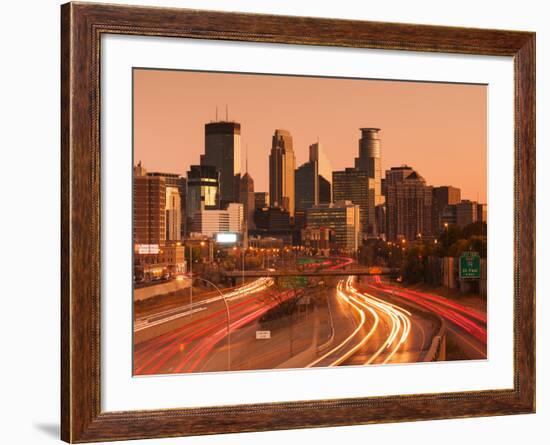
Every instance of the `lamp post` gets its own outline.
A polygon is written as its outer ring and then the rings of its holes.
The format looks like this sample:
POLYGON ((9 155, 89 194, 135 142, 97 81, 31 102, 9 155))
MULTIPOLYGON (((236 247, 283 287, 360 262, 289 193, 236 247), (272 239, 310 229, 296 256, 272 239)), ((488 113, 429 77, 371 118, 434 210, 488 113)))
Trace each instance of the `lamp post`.
POLYGON ((201 277, 196 277, 205 282, 213 287, 220 295, 225 305, 226 310, 227 324, 227 343, 228 347, 227 364, 227 368, 229 372, 231 369, 231 350, 230 327, 230 313, 228 301, 217 285, 216 285, 211 281, 201 277))
POLYGON ((242 286, 246 285, 245 284, 245 249, 243 248, 241 248, 242 252, 242 286))
MULTIPOLYGON (((192 256, 192 247, 193 246, 189 245, 189 273, 191 282, 190 283, 190 304, 191 308, 193 304, 193 282, 192 263, 193 261, 192 256)), ((192 318, 192 314, 191 312, 191 316, 192 318)))

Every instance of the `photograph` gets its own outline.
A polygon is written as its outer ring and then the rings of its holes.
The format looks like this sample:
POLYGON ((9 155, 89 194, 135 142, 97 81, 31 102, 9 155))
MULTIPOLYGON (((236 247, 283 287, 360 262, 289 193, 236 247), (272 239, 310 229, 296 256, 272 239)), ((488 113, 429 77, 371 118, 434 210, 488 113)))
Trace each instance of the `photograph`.
POLYGON ((452 360, 483 360, 487 358, 487 187, 486 168, 487 120, 487 85, 133 68, 133 374, 146 375, 428 362, 452 360))
POLYGON ((307 75, 197 71, 136 67, 132 71, 132 191, 132 273, 133 285, 132 368, 134 376, 406 364, 451 361, 487 360, 487 217, 487 99, 487 84, 311 76, 307 75))

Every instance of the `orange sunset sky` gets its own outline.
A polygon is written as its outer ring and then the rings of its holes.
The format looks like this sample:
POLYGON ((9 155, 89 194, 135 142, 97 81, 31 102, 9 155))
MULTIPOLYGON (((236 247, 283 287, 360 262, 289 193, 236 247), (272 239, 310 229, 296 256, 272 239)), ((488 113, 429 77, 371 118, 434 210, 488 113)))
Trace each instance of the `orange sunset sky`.
POLYGON ((359 127, 381 127, 383 170, 404 164, 412 166, 424 177, 429 185, 452 185, 462 189, 462 198, 486 202, 487 89, 485 85, 474 85, 354 79, 301 77, 134 69, 134 159, 136 164, 140 159, 147 170, 185 174, 191 164, 198 164, 200 154, 204 152, 204 124, 214 120, 217 106, 220 119, 225 118, 226 103, 230 119, 241 123, 242 164, 244 169, 245 147, 248 147, 248 170, 255 182, 255 191, 268 191, 268 159, 273 131, 278 128, 289 130, 293 137, 297 167, 307 161, 309 145, 319 139, 334 171, 353 166, 358 150, 359 127))

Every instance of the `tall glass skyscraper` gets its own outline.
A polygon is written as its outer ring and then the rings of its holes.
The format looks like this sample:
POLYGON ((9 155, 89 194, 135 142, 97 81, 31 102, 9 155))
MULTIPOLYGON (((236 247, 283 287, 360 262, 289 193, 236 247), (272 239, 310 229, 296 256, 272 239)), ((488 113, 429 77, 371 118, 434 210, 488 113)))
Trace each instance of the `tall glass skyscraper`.
POLYGON ((225 121, 218 122, 212 122, 205 125, 205 152, 201 157, 200 162, 202 166, 212 166, 217 168, 220 173, 220 200, 223 208, 230 202, 239 202, 239 193, 241 169, 241 123, 225 121))
POLYGON ((279 207, 289 212, 291 217, 294 217, 295 207, 295 156, 293 148, 293 142, 291 134, 287 130, 277 129, 274 134, 272 140, 272 146, 269 158, 270 201, 271 207, 279 207))
POLYGON ((187 173, 187 189, 186 212, 187 218, 191 221, 195 212, 201 210, 216 210, 220 208, 219 198, 220 174, 217 168, 213 166, 192 165, 187 173))

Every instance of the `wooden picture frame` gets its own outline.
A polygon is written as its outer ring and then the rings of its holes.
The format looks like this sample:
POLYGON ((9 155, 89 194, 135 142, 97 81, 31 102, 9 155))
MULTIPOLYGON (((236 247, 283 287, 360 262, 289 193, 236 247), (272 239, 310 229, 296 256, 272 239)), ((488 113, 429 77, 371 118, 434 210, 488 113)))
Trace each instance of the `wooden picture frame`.
POLYGON ((528 413, 535 412, 535 33, 311 18, 83 3, 69 3, 61 6, 61 171, 62 233, 61 256, 61 370, 61 437, 68 442, 85 442, 360 424, 528 413), (148 411, 102 412, 100 401, 100 304, 100 109, 100 39, 103 34, 119 34, 313 45, 506 56, 514 57, 515 97, 514 346, 514 389, 358 398, 148 411))

